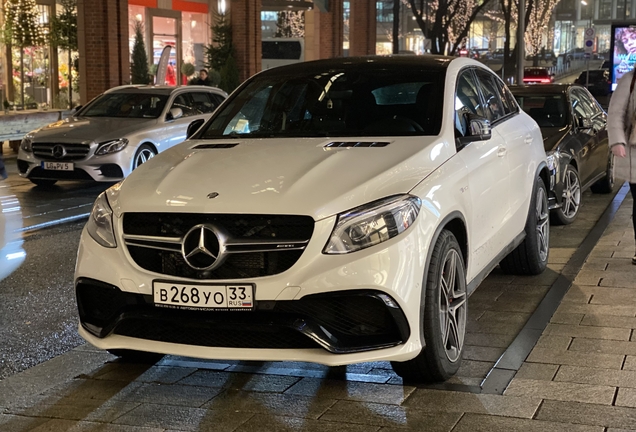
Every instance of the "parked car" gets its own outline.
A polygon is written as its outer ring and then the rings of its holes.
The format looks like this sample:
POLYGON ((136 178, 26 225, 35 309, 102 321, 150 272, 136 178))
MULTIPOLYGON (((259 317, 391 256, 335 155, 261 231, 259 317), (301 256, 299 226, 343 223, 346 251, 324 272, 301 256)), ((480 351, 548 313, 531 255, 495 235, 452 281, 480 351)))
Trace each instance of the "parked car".
POLYGON ((538 124, 519 108, 506 86, 490 69, 473 59, 432 56, 373 56, 321 60, 264 71, 248 79, 189 140, 162 153, 98 197, 81 238, 75 276, 81 335, 92 344, 122 356, 135 356, 140 351, 219 359, 311 361, 331 366, 387 359, 405 380, 446 380, 458 370, 464 350, 468 296, 498 263, 509 274, 539 274, 547 267, 549 236, 549 217, 546 185, 550 177, 538 124))
POLYGON ((160 152, 185 140, 187 127, 195 119, 202 124, 228 95, 218 88, 199 86, 178 87, 129 85, 112 89, 95 98, 71 117, 27 134, 22 141, 18 156, 18 168, 21 176, 27 178, 37 185, 53 185, 59 180, 85 180, 103 182, 116 182, 126 177, 131 171, 160 152))
POLYGON ((589 76, 587 71, 582 72, 575 81, 575 83, 586 87, 593 96, 606 96, 610 94, 611 90, 611 83, 609 70, 603 69, 595 69, 593 70, 589 70, 589 76))
POLYGON ((564 53, 566 60, 584 60, 585 58, 585 49, 583 48, 576 48, 569 50, 564 53))
POLYGON ((548 84, 553 82, 554 78, 549 69, 544 67, 526 67, 524 70, 524 75, 523 80, 524 84, 548 84))
POLYGON ((607 71, 611 70, 612 66, 612 64, 611 60, 604 60, 600 68, 601 69, 607 70, 607 71))
POLYGON ((606 126, 607 116, 604 110, 584 87, 577 85, 563 85, 556 84, 543 86, 512 86, 511 89, 519 104, 540 126, 550 166, 556 170, 550 194, 550 205, 552 221, 557 224, 568 224, 573 222, 579 213, 581 205, 582 193, 589 188, 596 193, 612 193, 614 183, 613 162, 609 149, 606 126))
POLYGON ((0 179, 0 280, 5 278, 19 267, 26 257, 26 253, 23 248, 23 241, 19 230, 22 226, 22 220, 19 200, 13 195, 7 186, 3 185, 1 177, 0 179))

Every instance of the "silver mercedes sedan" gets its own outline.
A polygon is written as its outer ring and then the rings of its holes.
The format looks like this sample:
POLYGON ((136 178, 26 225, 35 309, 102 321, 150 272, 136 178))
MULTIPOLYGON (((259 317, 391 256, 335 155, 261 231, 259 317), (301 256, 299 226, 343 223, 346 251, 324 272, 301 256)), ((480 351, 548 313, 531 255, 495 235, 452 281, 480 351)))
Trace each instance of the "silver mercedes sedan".
POLYGON ((217 88, 201 86, 190 86, 180 87, 131 85, 110 89, 79 109, 72 117, 53 123, 29 133, 23 138, 18 155, 18 167, 21 176, 27 178, 37 185, 51 185, 60 180, 84 180, 106 182, 115 182, 124 178, 137 167, 160 152, 185 140, 189 125, 196 127, 204 123, 227 96, 225 92, 217 88))

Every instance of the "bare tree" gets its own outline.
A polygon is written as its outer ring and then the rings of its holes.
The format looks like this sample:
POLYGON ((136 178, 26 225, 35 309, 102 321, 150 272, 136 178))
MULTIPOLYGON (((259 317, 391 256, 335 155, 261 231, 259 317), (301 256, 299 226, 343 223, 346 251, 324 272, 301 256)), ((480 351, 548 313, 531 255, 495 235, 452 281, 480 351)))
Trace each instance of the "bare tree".
POLYGON ((419 26, 425 35, 432 40, 431 51, 435 54, 445 54, 454 55, 461 46, 469 31, 471 24, 490 2, 490 0, 437 0, 429 4, 416 0, 408 0, 408 4, 419 26), (424 8, 430 8, 430 13, 424 8))

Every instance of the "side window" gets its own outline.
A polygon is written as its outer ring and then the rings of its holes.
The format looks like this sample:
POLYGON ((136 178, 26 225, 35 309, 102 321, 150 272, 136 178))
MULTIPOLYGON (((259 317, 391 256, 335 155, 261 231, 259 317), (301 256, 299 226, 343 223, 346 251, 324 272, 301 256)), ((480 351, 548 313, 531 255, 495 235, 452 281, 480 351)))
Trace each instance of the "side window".
POLYGON ((466 135, 468 126, 466 116, 468 114, 475 114, 481 116, 485 116, 480 100, 476 82, 470 70, 466 70, 459 75, 457 82, 455 100, 455 124, 456 134, 462 137, 466 135))
POLYGON ((505 114, 507 115, 519 112, 519 108, 514 97, 510 91, 501 80, 495 79, 500 95, 504 108, 505 114))
POLYGON ((592 118, 602 113, 598 105, 587 92, 579 89, 575 89, 575 91, 581 104, 585 107, 586 111, 590 112, 592 114, 588 117, 592 118))
POLYGON ((572 109, 574 114, 576 118, 591 118, 594 114, 594 113, 590 105, 582 100, 579 92, 573 89, 570 93, 570 101, 572 105, 572 109))
POLYGON ((499 96, 499 92, 494 83, 493 77, 488 72, 477 70, 476 72, 481 90, 483 94, 485 102, 485 108, 489 119, 493 122, 495 122, 506 115, 503 103, 499 96))
POLYGON ((176 96, 172 103, 171 108, 180 108, 183 113, 183 117, 193 116, 194 115, 198 115, 199 113, 192 105, 192 100, 187 93, 183 93, 176 96))
POLYGON ((211 113, 215 110, 218 105, 215 100, 212 99, 210 94, 205 92, 194 92, 190 93, 193 103, 193 107, 197 110, 199 114, 211 113))

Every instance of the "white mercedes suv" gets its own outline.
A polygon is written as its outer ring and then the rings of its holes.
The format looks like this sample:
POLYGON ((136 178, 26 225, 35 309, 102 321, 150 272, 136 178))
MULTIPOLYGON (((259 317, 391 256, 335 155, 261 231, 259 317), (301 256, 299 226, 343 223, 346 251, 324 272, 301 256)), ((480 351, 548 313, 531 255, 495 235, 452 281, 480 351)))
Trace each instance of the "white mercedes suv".
POLYGON ((549 232, 546 185, 550 175, 538 125, 520 109, 504 83, 481 63, 465 58, 403 56, 330 59, 276 68, 252 76, 219 107, 210 120, 185 142, 161 153, 98 198, 81 238, 75 277, 81 335, 95 346, 125 357, 148 352, 216 359, 308 361, 331 365, 390 360, 398 374, 411 381, 442 381, 458 370, 463 352, 468 297, 495 266, 514 274, 538 274, 547 267, 549 232))

